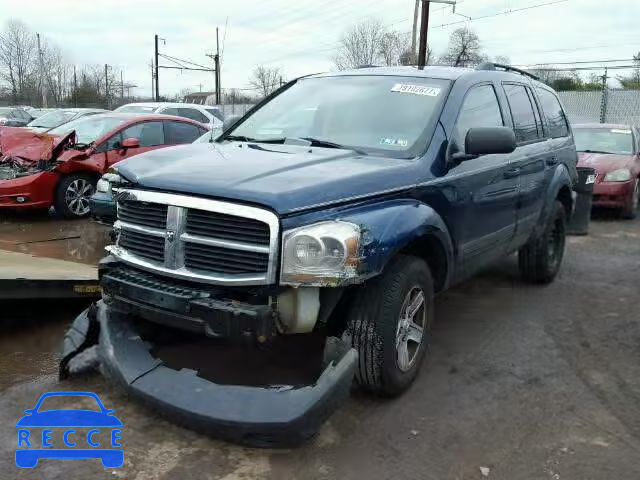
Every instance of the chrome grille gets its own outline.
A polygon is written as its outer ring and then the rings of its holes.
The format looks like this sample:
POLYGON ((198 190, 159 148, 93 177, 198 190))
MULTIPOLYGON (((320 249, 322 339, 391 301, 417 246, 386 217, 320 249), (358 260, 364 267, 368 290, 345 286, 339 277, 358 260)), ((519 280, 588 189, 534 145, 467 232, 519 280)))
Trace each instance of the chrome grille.
POLYGON ((261 245, 269 245, 269 226, 263 222, 253 219, 221 214, 216 212, 211 212, 196 210, 189 210, 187 217, 186 232, 191 234, 261 245))
POLYGON ((118 203, 118 218, 124 222, 156 228, 165 229, 166 225, 168 205, 140 202, 123 201, 118 203))
POLYGON ((114 226, 118 238, 115 245, 108 247, 109 251, 122 261, 147 270, 178 278, 215 284, 232 285, 256 285, 272 283, 275 279, 276 252, 278 244, 279 222, 276 215, 264 209, 181 195, 123 189, 118 192, 118 220, 114 226))

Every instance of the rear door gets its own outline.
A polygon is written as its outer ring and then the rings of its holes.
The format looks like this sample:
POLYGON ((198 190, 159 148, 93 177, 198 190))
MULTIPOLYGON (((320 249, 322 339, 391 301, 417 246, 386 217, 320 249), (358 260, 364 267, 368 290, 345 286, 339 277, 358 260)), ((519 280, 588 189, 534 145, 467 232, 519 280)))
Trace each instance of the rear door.
POLYGON ((530 86, 523 83, 508 83, 504 82, 503 89, 511 114, 511 122, 516 136, 517 148, 511 157, 511 165, 508 175, 518 179, 517 224, 516 231, 511 248, 517 248, 529 238, 539 219, 545 199, 546 185, 545 173, 551 153, 546 142, 544 127, 537 103, 530 86))

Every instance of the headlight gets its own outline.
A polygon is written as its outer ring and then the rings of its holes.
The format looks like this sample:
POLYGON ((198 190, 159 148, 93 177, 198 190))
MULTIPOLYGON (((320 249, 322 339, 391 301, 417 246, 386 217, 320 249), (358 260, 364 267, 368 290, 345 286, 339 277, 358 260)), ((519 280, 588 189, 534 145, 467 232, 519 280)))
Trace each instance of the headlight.
POLYGON ((112 184, 117 184, 121 182, 121 177, 116 173, 108 172, 99 179, 96 185, 97 192, 104 193, 111 193, 112 184))
POLYGON ((360 228, 356 225, 350 223, 338 221, 330 221, 286 231, 283 236, 283 243, 281 277, 281 283, 292 285, 314 285, 319 286, 342 281, 357 277, 358 273, 356 268, 360 241, 360 228))
POLYGON ((629 169, 620 169, 607 173, 604 180, 606 182, 622 182, 627 181, 631 179, 631 173, 629 169))

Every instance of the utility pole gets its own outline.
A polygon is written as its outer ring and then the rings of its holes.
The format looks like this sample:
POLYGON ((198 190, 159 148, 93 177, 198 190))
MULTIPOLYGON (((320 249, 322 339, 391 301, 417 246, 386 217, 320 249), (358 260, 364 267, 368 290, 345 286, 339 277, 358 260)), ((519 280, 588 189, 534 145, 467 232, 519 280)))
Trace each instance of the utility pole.
POLYGON ((106 107, 108 110, 110 104, 109 100, 109 96, 108 75, 108 64, 104 64, 104 73, 105 79, 104 77, 105 87, 105 101, 106 107))
POLYGON ((158 61, 159 57, 158 46, 158 41, 159 39, 157 33, 154 37, 155 49, 155 56, 154 54, 155 62, 155 100, 158 101, 160 97, 159 92, 159 69, 158 65, 159 65, 158 61))
POLYGON ((73 72, 73 76, 74 88, 73 92, 74 100, 74 106, 77 107, 77 80, 76 67, 74 63, 73 72))
POLYGON ((46 83, 45 85, 44 65, 43 56, 41 47, 40 34, 36 32, 37 39, 37 43, 39 60, 40 78, 40 82, 42 98, 42 107, 47 109, 46 83))
POLYGON ((216 27, 216 47, 215 66, 216 100, 216 104, 219 105, 221 104, 221 95, 220 91, 221 87, 220 76, 220 60, 219 37, 219 29, 220 28, 216 27))
POLYGON ((155 77, 154 66, 153 58, 152 57, 150 64, 149 63, 151 70, 151 97, 152 99, 155 98, 154 95, 154 81, 155 77))
POLYGON ((122 69, 120 73, 121 79, 121 101, 125 100, 124 99, 124 85, 123 76, 123 72, 122 69))
POLYGON ((427 43, 430 3, 443 3, 453 5, 455 8, 456 0, 422 0, 422 14, 420 36, 420 40, 418 56, 418 69, 424 69, 426 63, 427 43))
POLYGON ((416 61, 416 57, 417 51, 416 53, 417 41, 417 30, 420 7, 421 0, 415 0, 414 15, 412 34, 411 55, 411 62, 412 64, 416 61))

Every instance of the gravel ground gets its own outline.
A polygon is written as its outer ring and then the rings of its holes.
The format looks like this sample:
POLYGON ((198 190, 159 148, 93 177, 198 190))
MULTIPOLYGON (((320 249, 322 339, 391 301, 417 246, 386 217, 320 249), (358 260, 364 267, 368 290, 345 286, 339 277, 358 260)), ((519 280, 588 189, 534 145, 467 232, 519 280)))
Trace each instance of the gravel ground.
POLYGON ((3 304, 4 317, 21 317, 0 336, 0 426, 0 478, 28 478, 227 479, 484 479, 578 480, 593 479, 637 480, 640 476, 640 260, 640 222, 601 218, 593 222, 591 236, 570 238, 562 273, 552 286, 534 287, 519 282, 514 256, 438 298, 434 348, 412 389, 398 400, 378 400, 355 392, 344 408, 331 418, 314 440, 295 450, 254 450, 241 448, 202 436, 167 423, 136 403, 130 402, 97 375, 57 383, 55 354, 65 327, 81 307, 77 305, 38 305, 21 314, 24 305, 3 304), (113 408, 123 422, 124 468, 106 471, 97 460, 42 460, 34 470, 17 470, 12 454, 17 444, 15 424, 25 408, 31 408, 43 392, 51 390, 86 390, 96 392, 108 408, 113 408))

